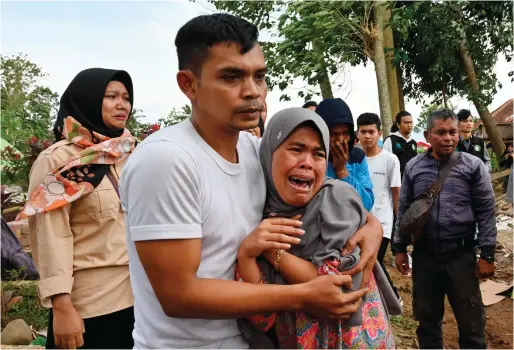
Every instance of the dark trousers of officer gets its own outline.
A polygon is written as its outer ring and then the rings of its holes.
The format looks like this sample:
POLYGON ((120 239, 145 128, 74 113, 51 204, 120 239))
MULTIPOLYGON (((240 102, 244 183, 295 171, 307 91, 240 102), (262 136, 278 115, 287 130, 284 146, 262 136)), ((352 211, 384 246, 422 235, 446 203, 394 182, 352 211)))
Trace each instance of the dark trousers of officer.
POLYGON ((443 349, 442 322, 444 314, 444 305, 445 295, 447 295, 458 325, 459 335, 459 345, 461 349, 486 348, 485 337, 485 312, 479 287, 479 279, 475 276, 476 256, 473 249, 461 247, 445 253, 436 253, 415 248, 413 254, 413 307, 414 317, 419 323, 417 330, 418 342, 421 349, 443 349))

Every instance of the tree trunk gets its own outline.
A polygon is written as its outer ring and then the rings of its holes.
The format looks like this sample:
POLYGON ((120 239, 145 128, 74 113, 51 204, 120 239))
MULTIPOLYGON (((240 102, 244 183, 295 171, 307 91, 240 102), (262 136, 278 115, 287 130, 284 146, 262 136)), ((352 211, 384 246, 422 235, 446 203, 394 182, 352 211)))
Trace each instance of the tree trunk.
POLYGON ((448 108, 447 97, 447 91, 446 87, 447 87, 445 83, 443 83, 442 88, 442 92, 443 104, 444 108, 448 108))
POLYGON ((391 9, 385 4, 380 7, 383 25, 383 45, 387 52, 385 52, 385 59, 387 76, 389 100, 392 118, 400 112, 399 93, 397 77, 396 68, 393 64, 394 54, 394 45, 393 32, 391 26, 386 27, 390 20, 391 14, 391 9))
MULTIPOLYGON (((322 68, 322 71, 319 79, 318 80, 322 97, 322 99, 333 98, 333 95, 331 87, 330 79, 327 71, 326 64, 323 58, 321 64, 322 68)), ((321 45, 316 40, 312 40, 312 46, 313 50, 322 57, 323 57, 324 53, 321 45)))
POLYGON ((400 64, 399 63, 396 67, 396 73, 397 77, 398 89, 399 107, 400 111, 404 111, 405 109, 405 103, 403 89, 403 80, 402 76, 403 76, 402 72, 402 68, 400 64))
POLYGON ((376 37, 374 42, 373 63, 374 61, 377 82, 381 119, 384 138, 389 135, 391 126, 392 125, 391 108, 389 102, 388 84, 386 62, 384 53, 383 38, 383 25, 380 7, 381 5, 381 1, 374 1, 374 10, 373 12, 376 37))
POLYGON ((498 159, 500 159, 505 149, 505 145, 501 136, 499 130, 492 117, 486 105, 485 106, 480 97, 481 93, 480 88, 474 68, 474 65, 471 57, 466 47, 466 38, 463 32, 459 47, 460 56, 466 76, 472 90, 472 94, 467 98, 470 98, 474 104, 478 112, 483 123, 490 141, 493 149, 498 159))

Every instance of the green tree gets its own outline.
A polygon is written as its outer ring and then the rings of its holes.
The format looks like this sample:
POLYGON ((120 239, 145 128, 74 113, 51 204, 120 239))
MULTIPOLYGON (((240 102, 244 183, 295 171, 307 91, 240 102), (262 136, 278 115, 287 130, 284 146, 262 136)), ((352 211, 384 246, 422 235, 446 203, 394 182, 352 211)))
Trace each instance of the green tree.
POLYGON ((513 30, 512 4, 508 2, 479 2, 465 1, 453 2, 449 1, 437 2, 422 1, 424 2, 398 2, 393 12, 391 24, 398 34, 396 59, 402 62, 405 92, 408 97, 421 101, 427 95, 433 97, 433 103, 445 105, 451 96, 463 96, 473 102, 487 131, 496 154, 501 154, 504 148, 504 144, 487 108, 499 86, 493 67, 502 53, 510 61, 512 54, 513 30))
POLYGON ((144 123, 143 120, 146 119, 146 115, 143 114, 143 110, 141 109, 133 108, 129 119, 128 120, 126 127, 131 133, 132 135, 136 137, 142 133, 147 128, 147 124, 144 123))
POLYGON ((417 118, 416 120, 416 124, 413 129, 415 133, 422 133, 427 130, 427 119, 430 114, 436 110, 444 108, 443 106, 435 104, 430 104, 432 105, 425 105, 423 110, 417 118))
POLYGON ((22 54, 10 57, 0 56, 0 67, 2 80, 0 90, 2 122, 1 135, 5 140, 9 142, 17 149, 22 152, 29 151, 28 141, 31 136, 35 136, 39 139, 53 138, 52 125, 58 109, 58 95, 46 87, 39 85, 39 81, 46 76, 39 66, 29 60, 22 54))
MULTIPOLYGON (((249 1, 245 2, 223 1, 212 1, 217 8, 245 18, 256 25, 262 30, 277 29, 275 35, 270 41, 262 43, 268 66, 268 84, 271 89, 277 87, 282 91, 291 87, 296 79, 300 78, 307 83, 307 88, 298 90, 298 96, 309 100, 316 92, 311 88, 318 85, 324 99, 332 96, 329 77, 337 74, 344 63, 355 65, 372 61, 375 66, 379 96, 380 108, 385 130, 389 130, 391 122, 391 111, 388 93, 387 72, 384 53, 382 13, 381 8, 385 4, 380 1, 306 1, 302 2, 292 1, 249 1)), ((282 100, 289 100, 290 96, 284 93, 281 97, 282 100)))
POLYGON ((188 105, 184 105, 184 106, 177 110, 175 107, 172 109, 166 118, 160 118, 158 121, 158 125, 159 123, 160 127, 165 127, 177 124, 181 122, 190 117, 192 111, 190 106, 188 105))

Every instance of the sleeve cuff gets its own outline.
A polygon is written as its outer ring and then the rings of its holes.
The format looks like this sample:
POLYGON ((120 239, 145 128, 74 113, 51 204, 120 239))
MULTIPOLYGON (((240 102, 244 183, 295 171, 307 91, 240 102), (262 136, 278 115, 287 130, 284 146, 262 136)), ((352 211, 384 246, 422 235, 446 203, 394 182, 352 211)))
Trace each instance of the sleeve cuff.
POLYGON ((399 243, 393 243, 394 248, 397 253, 407 253, 407 245, 399 243))
POLYGON ((41 302, 44 307, 51 308, 52 306, 50 298, 55 295, 60 294, 71 294, 74 278, 70 276, 56 276, 46 279, 42 280, 37 283, 38 288, 38 292, 41 302))
POLYGON ((495 247, 491 246, 483 246, 485 247, 480 247, 480 255, 486 257, 494 256, 494 253, 495 247))
POLYGON ((189 224, 185 225, 181 224, 175 224, 173 225, 154 225, 130 227, 130 236, 133 241, 165 240, 170 239, 191 239, 202 238, 202 234, 201 225, 197 224, 189 224))

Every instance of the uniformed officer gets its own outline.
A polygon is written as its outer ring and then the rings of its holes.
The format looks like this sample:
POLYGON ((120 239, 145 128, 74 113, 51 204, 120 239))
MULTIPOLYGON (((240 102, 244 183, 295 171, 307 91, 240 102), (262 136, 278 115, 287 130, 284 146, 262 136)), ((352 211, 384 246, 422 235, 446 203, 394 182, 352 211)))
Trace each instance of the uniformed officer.
POLYGON ((484 139, 478 137, 471 134, 474 126, 474 122, 470 111, 465 109, 461 109, 457 114, 459 126, 459 132, 460 136, 458 145, 457 146, 457 151, 462 152, 466 152, 478 157, 485 163, 491 173, 492 170, 490 157, 485 145, 484 139))

